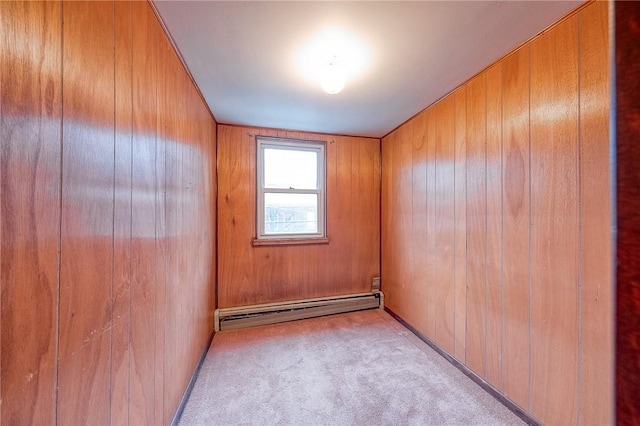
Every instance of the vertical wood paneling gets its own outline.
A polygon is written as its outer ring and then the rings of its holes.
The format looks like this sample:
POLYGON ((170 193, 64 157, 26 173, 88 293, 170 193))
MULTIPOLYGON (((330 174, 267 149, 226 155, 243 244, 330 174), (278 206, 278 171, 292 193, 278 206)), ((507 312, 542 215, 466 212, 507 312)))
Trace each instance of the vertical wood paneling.
MULTIPOLYGON (((264 257, 262 247, 252 251, 249 239, 240 237, 242 229, 255 229, 252 212, 255 212, 254 181, 250 178, 255 161, 252 138, 246 135, 248 129, 238 127, 218 126, 218 154, 219 158, 218 183, 218 247, 220 248, 218 258, 219 271, 218 282, 218 307, 228 307, 235 303, 242 305, 249 305, 251 300, 244 295, 249 293, 255 271, 253 264, 253 254, 264 257), (227 264, 223 261, 234 257, 235 261, 227 264)), ((260 300, 264 297, 260 295, 264 290, 258 289, 260 300)))
POLYGON ((503 139, 503 150, 502 154, 503 176, 502 186, 503 194, 503 258, 504 320, 503 367, 504 393, 521 407, 528 409, 529 405, 530 305, 530 266, 529 259, 530 237, 529 130, 529 47, 525 46, 506 58, 502 63, 503 71, 502 101, 503 115, 502 127, 503 139))
POLYGON ((62 205, 60 291, 60 311, 57 421, 62 424, 78 423, 89 424, 108 423, 110 415, 109 385, 110 381, 111 305, 113 277, 114 161, 114 3, 73 2, 65 4, 63 10, 63 112, 62 205))
MULTIPOLYGON (((353 145, 354 139, 341 137, 331 137, 336 140, 335 147, 336 180, 332 190, 331 198, 326 201, 333 201, 329 209, 336 214, 331 222, 327 223, 328 234, 331 239, 330 245, 334 246, 335 257, 332 266, 335 276, 333 280, 333 291, 336 295, 345 284, 340 282, 347 281, 347 287, 358 285, 352 282, 352 263, 351 259, 353 227, 349 231, 336 227, 338 220, 337 214, 350 218, 352 223, 356 223, 352 216, 352 201, 353 183, 358 180, 352 178, 353 171, 351 167, 353 154, 353 145)), ((285 254, 287 259, 297 259, 289 265, 289 270, 293 273, 299 269, 296 264, 299 259, 296 255, 296 247, 289 247, 285 254)), ((292 288, 299 288, 299 282, 289 281, 292 288)), ((295 297, 299 299, 307 297, 299 292, 295 297)), ((306 294, 313 293, 315 289, 307 288, 306 294)))
POLYGON ((487 228, 486 232, 487 242, 486 251, 487 298, 486 325, 486 380, 499 390, 503 390, 502 377, 502 353, 503 349, 502 334, 503 307, 502 298, 502 156, 502 101, 501 97, 502 75, 501 63, 486 70, 486 136, 486 159, 487 228))
POLYGON ((466 339, 466 307, 467 291, 466 258, 467 249, 466 242, 466 143, 467 136, 466 127, 466 87, 462 86, 454 93, 455 101, 455 176, 454 180, 455 206, 454 244, 455 248, 455 298, 454 302, 455 316, 455 357, 464 364, 465 361, 466 339))
POLYGON ((486 189, 486 75, 483 73, 469 82, 467 86, 467 306, 466 364, 482 377, 486 377, 486 229, 487 223, 486 210, 487 204, 486 189))
MULTIPOLYGON (((333 137, 325 137, 320 139, 326 142, 325 150, 326 160, 326 189, 327 193, 326 204, 326 232, 330 239, 333 239, 333 235, 336 231, 332 229, 330 224, 340 219, 340 212, 336 207, 336 200, 330 198, 330 194, 338 194, 340 190, 338 186, 337 143, 339 142, 333 137)), ((336 269, 332 268, 318 282, 317 291, 321 294, 331 294, 334 290, 336 285, 336 281, 339 277, 336 269)), ((288 259, 288 253, 284 250, 269 250, 267 247, 266 256, 268 267, 279 269, 279 265, 287 264, 287 269, 292 265, 284 259, 288 259)), ((322 253, 320 257, 322 263, 329 264, 333 263, 333 254, 325 250, 326 247, 321 247, 322 253)), ((255 129, 256 134, 266 133, 263 130, 255 129)), ((310 135, 304 140, 309 140, 318 139, 310 135)), ((273 285, 273 278, 266 282, 271 286, 273 285)), ((299 292, 292 296, 292 298, 298 298, 299 292)), ((278 295, 282 299, 285 295, 278 295)), ((255 168, 254 162, 252 173, 255 168)))
POLYGON ((580 214, 581 220, 580 233, 581 245, 580 274, 582 278, 580 298, 581 302, 580 334, 581 346, 580 360, 581 382, 579 400, 580 413, 578 421, 582 424, 605 424, 613 422, 613 329, 612 322, 613 286, 610 286, 613 266, 612 251, 612 237, 609 228, 601 225, 611 222, 611 180, 609 138, 609 105, 601 101, 610 97, 608 46, 608 2, 597 2, 580 13, 580 96, 580 214))
MULTIPOLYGON (((418 162, 396 155, 407 137, 416 145, 416 129, 423 113, 427 115, 426 222, 427 246, 426 283, 415 273, 408 293, 401 292, 402 241, 419 238, 396 224, 396 220, 383 220, 383 255, 385 294, 393 295, 389 308, 403 317, 423 285, 427 298, 427 329, 424 334, 542 422, 550 424, 609 424, 612 410, 611 373, 612 274, 608 122, 610 109, 607 24, 607 5, 603 2, 592 2, 509 55, 382 139, 384 167, 400 169, 412 166, 414 175, 421 173, 418 162), (454 300, 455 348, 441 341, 440 326, 447 303, 430 296, 445 289, 447 239, 442 235, 453 232, 455 296, 454 300), (441 175, 447 165, 442 148, 453 144, 455 170, 450 182, 441 175), (442 109, 445 102, 453 102, 454 138, 447 137, 451 125, 442 109), (453 194, 454 211, 448 215, 443 190, 453 194), (437 325, 438 334, 430 333, 431 324, 437 325)), ((413 194, 413 223, 420 223, 417 199, 420 181, 413 179, 410 190, 396 172, 382 173, 383 219, 392 215, 401 197, 413 194)), ((414 255, 414 272, 422 268, 420 256, 414 255)))
POLYGON ((156 424, 169 423, 213 329, 213 308, 215 184, 215 123, 163 32, 149 2, 0 2, 0 129, 1 135, 0 158, 1 305, 0 424, 156 424))
MULTIPOLYGON (((168 254, 168 230, 166 218, 167 204, 167 191, 166 172, 167 154, 168 146, 172 143, 174 126, 169 125, 177 122, 171 113, 171 109, 179 95, 175 85, 176 78, 181 76, 170 44, 167 38, 163 35, 159 25, 155 24, 152 30, 157 34, 156 38, 158 42, 157 55, 157 127, 155 173, 156 179, 155 198, 156 218, 155 237, 156 241, 155 250, 155 344, 156 352, 154 369, 155 373, 155 418, 158 423, 168 424, 171 420, 164 408, 166 400, 163 394, 164 382, 170 376, 165 373, 166 351, 165 345, 168 326, 166 316, 166 300, 168 296, 167 262, 168 254)), ((199 129, 202 125, 195 119, 193 129, 199 129)), ((193 209, 194 213, 200 209, 193 209)), ((178 336, 169 336, 175 339, 178 336)))
POLYGON ((0 277, 1 303, 0 420, 1 424, 50 424, 55 422, 57 309, 58 305, 58 254, 60 215, 59 202, 60 192, 61 114, 62 14, 60 2, 0 2, 0 9, 0 128, 0 206, 1 250, 0 277))
POLYGON ((379 275, 379 195, 379 140, 278 130, 229 126, 218 126, 219 199, 218 236, 221 250, 218 259, 218 286, 219 308, 370 291, 372 277, 379 275), (326 141, 327 169, 327 230, 330 242, 322 245, 252 247, 252 241, 255 237, 255 135, 283 137, 326 141), (354 268, 354 259, 362 251, 367 250, 368 263, 354 268), (365 166, 378 168, 367 173, 359 173, 365 166), (353 195, 366 187, 369 193, 353 195), (366 235, 364 240, 356 239, 355 235, 366 235), (367 150, 362 150, 362 142, 368 145, 367 150), (371 241, 369 248, 361 247, 371 241), (354 199, 360 203, 356 208, 354 199), (322 265, 333 265, 329 269, 322 265))
POLYGON ((532 275, 532 317, 531 412, 546 424, 575 424, 577 419, 578 283, 578 35, 578 16, 573 16, 533 41, 531 45, 531 161, 532 251, 531 255, 532 275))
MULTIPOLYGON (((426 192, 427 202, 427 286, 426 290, 427 300, 427 318, 426 325, 427 331, 426 335, 431 339, 435 341, 436 337, 436 322, 437 300, 436 274, 437 268, 436 260, 437 252, 435 233, 436 213, 436 194, 435 190, 436 166, 436 132, 435 112, 433 108, 429 108, 426 112, 427 122, 427 188, 426 192)), ((398 239, 404 236, 398 235, 398 239)))
POLYGON ((115 2, 115 170, 114 213, 114 268, 112 302, 113 306, 112 323, 111 368, 111 425, 127 425, 129 417, 129 345, 131 260, 131 221, 132 207, 131 203, 132 149, 132 105, 131 88, 133 83, 132 66, 132 36, 133 26, 131 2, 115 2))
POLYGON ((210 294, 209 305, 211 310, 208 314, 213 315, 215 310, 218 306, 217 292, 218 288, 217 283, 217 268, 216 251, 218 248, 217 216, 216 218, 217 206, 218 179, 217 176, 217 124, 207 116, 207 121, 210 121, 210 132, 209 137, 205 143, 207 156, 205 166, 208 169, 204 171, 209 177, 207 181, 208 188, 205 192, 205 196, 210 198, 210 206, 209 213, 205 220, 209 220, 209 233, 205 236, 214 243, 209 246, 209 254, 208 258, 211 265, 209 276, 208 285, 210 294))
MULTIPOLYGON (((399 132, 397 143, 397 166, 400 195, 397 201, 397 213, 396 226, 400 235, 413 235, 412 222, 412 206, 413 202, 411 190, 412 182, 412 163, 413 147, 411 130, 410 126, 404 126, 399 132)), ((409 303, 405 305, 406 310, 405 317, 414 326, 417 322, 412 286, 414 260, 412 238, 400 238, 398 242, 398 279, 401 293, 404 298, 409 298, 409 303)))
POLYGON ((427 184, 427 117, 424 112, 411 121, 413 134, 412 177, 412 197, 413 201, 412 212, 412 232, 411 236, 413 244, 414 264, 412 282, 413 295, 411 296, 416 306, 416 321, 415 328, 426 335, 427 331, 426 321, 427 317, 427 259, 427 200, 426 196, 427 184))
MULTIPOLYGON (((395 303, 396 298, 395 293, 397 286, 395 282, 395 257, 393 249, 393 240, 395 235, 393 221, 394 209, 387 206, 393 206, 393 201, 395 180, 392 172, 394 154, 393 147, 395 132, 384 138, 381 142, 381 207, 380 211, 381 235, 381 288, 385 295, 385 305, 397 310, 395 303)), ((399 305, 403 301, 399 300, 399 305)))
MULTIPOLYGON (((164 130, 162 138, 165 145, 165 160, 164 183, 166 192, 165 199, 165 229, 166 263, 165 267, 166 279, 165 299, 163 300, 165 316, 165 342, 177 341, 185 330, 180 330, 181 322, 179 318, 182 309, 171 309, 172 301, 180 301, 180 266, 178 260, 179 247, 178 245, 180 232, 179 221, 180 204, 179 199, 180 189, 179 174, 182 160, 181 155, 182 151, 180 142, 185 140, 185 124, 180 122, 180 111, 186 111, 186 98, 178 97, 178 93, 184 92, 183 81, 170 64, 165 64, 170 74, 162 75, 163 92, 159 99, 159 108, 165 113, 165 118, 172 126, 164 130)), ((169 343, 165 348, 164 358, 166 383, 171 384, 175 382, 180 366, 176 364, 176 360, 180 359, 179 351, 183 349, 169 343)), ((179 391, 172 386, 168 386, 164 394, 165 418, 171 415, 166 410, 173 405, 179 391)))
POLYGON ((436 258, 435 262, 436 280, 433 285, 436 292, 436 343, 449 353, 453 353, 455 349, 454 336, 454 266, 455 260, 454 255, 455 191, 453 190, 455 177, 455 98, 450 95, 434 106, 436 128, 435 132, 436 140, 435 148, 436 158, 435 198, 435 210, 436 214, 435 225, 436 258))
POLYGON ((379 196, 380 166, 379 142, 375 139, 363 138, 353 139, 352 168, 352 222, 354 226, 352 241, 351 259, 352 265, 352 282, 359 283, 364 288, 370 287, 373 279, 376 275, 369 267, 379 261, 380 245, 379 233, 370 233, 370 227, 380 228, 379 215, 375 216, 372 224, 359 219, 370 214, 366 209, 372 208, 378 212, 380 208, 379 196))
POLYGON ((155 19, 147 4, 140 2, 132 2, 132 12, 136 22, 133 28, 133 60, 132 65, 134 78, 132 91, 133 107, 133 129, 132 210, 131 305, 136 308, 131 310, 130 343, 130 422, 134 424, 155 423, 155 342, 156 272, 155 252, 156 224, 155 194, 156 190, 155 161, 156 157, 156 80, 157 37, 153 23, 155 19), (141 55, 134 52, 146 52, 141 55))
MULTIPOLYGON (((388 257, 389 261, 387 269, 382 277, 383 289, 389 293, 389 302, 391 307, 395 307, 399 312, 408 308, 409 304, 404 303, 401 286, 399 282, 399 252, 401 245, 401 237, 399 233, 393 231, 399 216, 396 208, 384 210, 388 214, 390 226, 389 231, 386 235, 389 243, 384 245, 388 247, 388 257)), ((399 157, 398 139, 395 133, 388 139, 388 150, 389 154, 384 163, 389 171, 391 186, 390 190, 389 205, 397 206, 402 195, 402 189, 399 184, 400 180, 398 177, 400 166, 398 159, 399 157)))

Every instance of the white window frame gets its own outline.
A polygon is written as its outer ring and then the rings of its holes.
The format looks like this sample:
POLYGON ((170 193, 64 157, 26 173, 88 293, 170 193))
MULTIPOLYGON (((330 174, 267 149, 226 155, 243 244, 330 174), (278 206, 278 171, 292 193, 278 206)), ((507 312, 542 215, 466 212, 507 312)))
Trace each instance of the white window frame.
POLYGON ((256 186, 257 190, 256 217, 256 240, 305 240, 326 239, 326 141, 316 141, 276 138, 261 136, 256 136, 257 157, 256 166, 257 175, 256 186), (318 226, 318 232, 312 233, 293 233, 265 234, 265 193, 318 194, 318 210, 317 214, 318 226), (265 188, 264 165, 264 148, 303 151, 318 152, 317 177, 318 189, 273 188, 265 188))

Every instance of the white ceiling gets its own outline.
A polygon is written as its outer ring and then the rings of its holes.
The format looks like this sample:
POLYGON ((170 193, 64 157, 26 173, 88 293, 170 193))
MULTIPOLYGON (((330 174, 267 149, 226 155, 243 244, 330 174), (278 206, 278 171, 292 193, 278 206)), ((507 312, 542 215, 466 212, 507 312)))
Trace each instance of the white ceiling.
POLYGON ((157 9, 214 115, 219 123, 290 129, 349 135, 381 137, 511 50, 532 37, 581 4, 583 0, 561 1, 510 1, 338 2, 323 1, 305 2, 247 1, 156 1, 157 9), (318 84, 301 77, 296 65, 302 48, 327 28, 338 28, 359 41, 368 55, 368 68, 347 83, 343 91, 335 95, 324 94, 318 84))

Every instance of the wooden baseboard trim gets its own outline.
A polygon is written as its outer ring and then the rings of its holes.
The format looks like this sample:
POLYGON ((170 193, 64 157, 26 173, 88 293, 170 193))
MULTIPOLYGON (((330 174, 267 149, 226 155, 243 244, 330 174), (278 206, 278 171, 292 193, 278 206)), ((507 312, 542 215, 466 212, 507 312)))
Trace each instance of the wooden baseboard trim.
POLYGON ((475 373, 437 345, 437 344, 429 339, 391 310, 385 306, 384 310, 429 346, 463 373, 517 416, 531 426, 543 426, 543 424, 532 416, 511 400, 475 373))
POLYGON ((200 370, 205 359, 212 342, 215 332, 213 330, 206 344, 200 358, 194 371, 185 390, 178 406, 171 421, 170 426, 178 426, 185 407, 191 393, 200 370))

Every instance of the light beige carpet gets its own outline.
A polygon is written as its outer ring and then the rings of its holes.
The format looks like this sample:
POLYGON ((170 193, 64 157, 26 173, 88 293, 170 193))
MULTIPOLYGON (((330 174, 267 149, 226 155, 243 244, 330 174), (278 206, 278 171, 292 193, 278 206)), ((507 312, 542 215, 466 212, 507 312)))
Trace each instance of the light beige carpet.
POLYGON ((380 309, 352 313, 239 330, 225 331, 216 334, 181 418, 180 425, 482 425, 522 425, 522 421, 389 315, 380 309))

